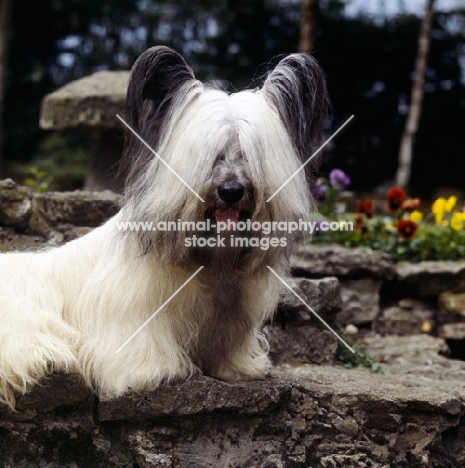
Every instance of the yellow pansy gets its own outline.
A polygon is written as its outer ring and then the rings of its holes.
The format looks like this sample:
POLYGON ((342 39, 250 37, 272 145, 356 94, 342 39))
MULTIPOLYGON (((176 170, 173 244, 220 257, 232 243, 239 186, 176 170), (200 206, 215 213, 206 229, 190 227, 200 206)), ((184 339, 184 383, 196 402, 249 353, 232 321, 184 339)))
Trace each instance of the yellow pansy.
POLYGON ((432 212, 436 214, 441 214, 445 212, 451 212, 452 210, 455 206, 457 201, 457 197, 455 196, 451 196, 446 200, 445 198, 441 197, 434 201, 434 202, 432 206, 432 212))
POLYGON ((446 202, 445 198, 441 197, 437 199, 433 202, 433 204, 431 210, 434 214, 440 214, 444 213, 445 209, 446 202))
POLYGON ((411 221, 418 222, 422 220, 423 219, 423 215, 420 211, 416 210, 415 210, 411 212, 409 218, 411 221))
POLYGON ((457 201, 457 197, 455 196, 451 196, 446 200, 445 205, 445 211, 450 213, 455 206, 457 201))
POLYGON ((465 213, 459 212, 455 212, 452 216, 450 224, 453 229, 457 231, 462 230, 465 226, 465 213))

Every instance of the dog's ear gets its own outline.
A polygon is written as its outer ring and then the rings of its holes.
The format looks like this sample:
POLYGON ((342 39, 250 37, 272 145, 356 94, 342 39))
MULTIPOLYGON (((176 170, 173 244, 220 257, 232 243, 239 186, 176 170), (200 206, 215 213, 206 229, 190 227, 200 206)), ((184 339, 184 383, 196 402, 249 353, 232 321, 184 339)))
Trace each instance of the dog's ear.
POLYGON ((301 158, 305 161, 320 144, 323 131, 323 123, 329 109, 329 101, 324 73, 316 61, 308 54, 300 53, 290 55, 281 60, 277 66, 270 72, 263 85, 262 90, 271 100, 273 104, 278 110, 281 117, 301 158))
MULTIPOLYGON (((166 46, 156 46, 147 50, 138 58, 133 66, 127 92, 125 115, 125 122, 152 148, 156 150, 158 146, 165 122, 175 99, 183 95, 180 91, 186 85, 195 81, 194 74, 181 55, 166 46)), ((120 160, 119 175, 127 178, 126 182, 127 186, 145 168, 144 164, 154 156, 131 131, 125 128, 125 142, 123 156, 120 160)))
POLYGON ((145 51, 136 61, 132 69, 126 99, 126 122, 138 133, 143 132, 145 123, 149 123, 151 130, 157 130, 163 122, 175 96, 183 85, 195 79, 193 72, 179 53, 165 46, 156 46, 145 51))

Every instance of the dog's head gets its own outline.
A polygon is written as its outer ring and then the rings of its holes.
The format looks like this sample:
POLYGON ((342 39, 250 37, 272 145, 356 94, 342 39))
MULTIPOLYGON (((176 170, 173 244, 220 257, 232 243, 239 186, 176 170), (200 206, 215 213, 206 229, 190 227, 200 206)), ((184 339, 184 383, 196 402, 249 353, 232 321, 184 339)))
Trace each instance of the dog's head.
MULTIPOLYGON (((153 47, 140 56, 133 67, 127 95, 126 121, 144 142, 128 131, 123 161, 129 172, 125 194, 127 215, 131 216, 133 221, 197 221, 209 219, 213 222, 268 221, 288 221, 306 217, 313 208, 305 172, 299 170, 320 142, 328 101, 323 73, 313 58, 305 54, 293 54, 286 57, 270 72, 260 87, 232 94, 214 89, 197 81, 192 71, 180 55, 167 47, 153 47)), ((141 238, 146 245, 167 244, 167 233, 141 233, 141 238)), ((178 248, 184 241, 185 233, 178 232, 174 243, 178 248)))

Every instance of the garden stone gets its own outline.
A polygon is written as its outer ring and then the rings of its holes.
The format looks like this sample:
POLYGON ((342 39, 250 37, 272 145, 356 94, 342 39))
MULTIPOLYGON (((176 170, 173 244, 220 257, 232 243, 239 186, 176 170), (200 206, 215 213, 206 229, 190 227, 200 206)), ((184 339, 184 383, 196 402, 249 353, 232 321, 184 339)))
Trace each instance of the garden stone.
POLYGON ((465 388, 463 384, 465 380, 465 361, 448 358, 450 351, 444 339, 426 335, 397 336, 393 335, 383 336, 370 334, 357 342, 363 349, 386 367, 389 373, 399 377, 400 381, 416 387, 427 385, 442 389, 448 389, 460 395, 461 400, 465 402, 465 388))
POLYGON ((31 206, 32 192, 29 188, 21 186, 17 186, 13 180, 9 179, 0 181, 0 226, 20 228, 24 229, 27 226, 29 218, 31 215, 31 206))
POLYGON ((355 335, 357 334, 359 330, 356 326, 352 324, 347 324, 344 329, 344 333, 347 335, 355 335))
POLYGON ((433 323, 434 317, 434 311, 425 306, 423 307, 416 307, 412 309, 408 309, 396 306, 386 308, 375 322, 373 325, 373 329, 379 333, 396 334, 404 335, 409 334, 417 334, 422 333, 422 327, 425 322, 433 323))
POLYGON ((31 251, 43 248, 46 241, 44 237, 40 236, 36 236, 20 234, 16 233, 13 228, 0 228, 0 252, 24 251, 27 250, 31 251))
POLYGON ((269 343, 270 349, 270 357, 274 365, 287 364, 291 365, 300 364, 307 364, 330 365, 335 362, 338 345, 338 339, 330 332, 320 327, 309 325, 304 325, 299 327, 287 325, 284 329, 276 325, 269 325, 264 328, 264 333, 269 343))
POLYGON ((441 317, 444 322, 465 320, 465 293, 459 293, 457 294, 449 292, 445 292, 441 294, 440 293, 438 301, 440 307, 441 313, 441 317))
POLYGON ((227 384, 200 376, 187 382, 182 392, 175 398, 178 408, 192 408, 192 400, 207 401, 197 408, 205 411, 178 417, 167 417, 173 409, 171 396, 162 389, 134 397, 135 401, 128 406, 114 401, 119 410, 104 416, 114 425, 122 419, 134 421, 124 431, 116 432, 113 442, 129 448, 136 461, 145 466, 177 466, 185 468, 224 466, 279 466, 285 467, 306 466, 330 466, 333 461, 347 464, 338 466, 423 466, 421 461, 427 459, 435 466, 459 466, 465 460, 459 436, 450 438, 444 436, 459 427, 462 402, 452 389, 440 389, 426 383, 421 387, 399 384, 396 377, 376 375, 367 372, 329 367, 303 366, 285 370, 276 370, 264 382, 236 383, 227 384), (233 407, 227 411, 228 397, 233 393, 235 404, 248 409, 256 393, 246 387, 261 388, 261 394, 281 395, 281 400, 264 412, 245 414, 233 407), (231 387, 225 394, 217 388, 231 387), (239 404, 241 396, 246 404, 239 404))
MULTIPOLYGON (((319 279, 297 278, 289 278, 287 282, 299 296, 307 302, 309 306, 318 313, 322 313, 336 309, 341 306, 341 288, 338 279, 333 277, 319 279)), ((286 310, 303 308, 307 310, 302 302, 287 288, 283 286, 280 296, 278 307, 286 310)))
POLYGON ((86 127, 116 129, 122 127, 115 114, 124 115, 126 93, 129 80, 129 71, 101 71, 67 84, 44 98, 42 103, 39 123, 41 128, 47 130, 61 130, 72 128, 86 127))
POLYGON ((446 291, 455 292, 461 292, 465 291, 465 261, 425 261, 417 263, 399 262, 396 267, 399 286, 409 291, 410 294, 416 296, 431 296, 438 295, 446 291))
POLYGON ((75 128, 83 128, 88 130, 89 134, 97 143, 93 152, 92 168, 86 179, 84 189, 89 190, 99 190, 110 189, 116 191, 121 191, 125 175, 117 173, 116 169, 123 150, 123 125, 115 115, 119 114, 124 119, 126 95, 130 72, 126 71, 102 71, 72 82, 66 85, 45 97, 42 102, 39 124, 41 129, 59 131, 75 128))
POLYGON ((378 316, 380 310, 379 301, 380 303, 379 291, 382 283, 380 280, 366 279, 361 279, 357 280, 345 280, 341 281, 341 294, 342 300, 341 311, 336 314, 335 321, 339 326, 343 327, 348 324, 358 325, 356 326, 371 324, 378 316))
POLYGON ((365 277, 379 279, 388 279, 393 277, 394 269, 391 258, 386 254, 368 249, 356 248, 347 248, 337 245, 311 245, 307 244, 299 246, 295 254, 291 258, 291 266, 302 276, 313 278, 332 276, 350 278, 360 278, 365 277))
MULTIPOLYGON (((274 364, 303 364, 307 363, 324 364, 332 364, 335 359, 337 348, 337 338, 331 333, 319 326, 320 322, 292 292, 283 286, 278 307, 283 314, 284 327, 280 326, 280 321, 276 319, 276 323, 267 325, 264 329, 264 333, 270 344, 270 356, 274 364)), ((286 281, 300 297, 319 315, 325 315, 338 310, 341 304, 341 287, 337 278, 332 277, 320 279, 291 278, 286 281)))
POLYGON ((452 323, 446 324, 441 327, 439 331, 439 336, 444 339, 450 348, 451 356, 456 359, 465 360, 465 323, 464 322, 460 323, 452 323))
POLYGON ((162 417, 212 413, 216 411, 235 411, 241 414, 255 414, 266 413, 279 406, 290 397, 291 387, 284 382, 267 380, 262 381, 229 383, 200 375, 195 375, 188 380, 175 385, 160 387, 154 391, 141 394, 130 392, 114 400, 101 395, 98 416, 100 421, 112 421, 116 420, 135 421, 152 420, 162 417))
POLYGON ((465 323, 456 323, 446 324, 441 327, 439 332, 439 336, 447 341, 451 340, 456 341, 460 341, 464 340, 464 346, 465 344, 465 323))
MULTIPOLYGON (((226 466, 280 466, 284 468, 325 466, 378 467, 401 466, 463 466, 465 462, 463 411, 465 398, 462 381, 453 376, 446 382, 418 376, 373 374, 367 371, 337 367, 305 365, 274 369, 264 381, 226 383, 199 374, 181 383, 135 394, 131 393, 112 400, 102 395, 95 403, 95 413, 86 404, 64 417, 53 408, 49 414, 37 414, 24 421, 15 416, 0 419, 0 453, 5 466, 49 466, 55 468, 67 466, 160 467, 190 468, 226 466)), ((436 352, 439 346, 430 342, 426 336, 426 348, 436 352)))
POLYGON ((420 309, 425 307, 426 305, 424 302, 413 298, 403 298, 398 301, 398 306, 405 310, 420 309))
MULTIPOLYGON (((91 228, 96 227, 102 224, 109 218, 117 213, 119 209, 120 196, 113 192, 109 191, 96 192, 74 191, 76 192, 48 192, 41 194, 36 194, 33 199, 31 217, 29 221, 29 232, 49 238, 51 233, 55 231, 68 231, 72 228, 80 227, 91 228)), ((81 234, 88 232, 84 230, 81 234)), ((72 234, 67 236, 72 238, 72 234)))
POLYGON ((57 374, 48 379, 44 379, 39 386, 34 387, 33 391, 18 398, 16 406, 17 411, 22 412, 32 411, 39 414, 52 413, 60 409, 60 415, 64 412, 63 408, 67 408, 69 412, 73 411, 87 400, 90 396, 90 392, 86 387, 82 379, 79 375, 71 374, 57 374))

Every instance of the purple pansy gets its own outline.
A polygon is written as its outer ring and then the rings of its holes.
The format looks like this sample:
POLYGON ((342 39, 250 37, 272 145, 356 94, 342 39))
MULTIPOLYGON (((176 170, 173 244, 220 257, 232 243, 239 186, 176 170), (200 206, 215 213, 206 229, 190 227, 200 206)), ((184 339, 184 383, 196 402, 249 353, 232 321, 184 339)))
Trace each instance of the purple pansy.
POLYGON ((336 188, 338 189, 342 189, 349 185, 351 181, 349 176, 339 169, 333 169, 329 175, 329 180, 331 185, 336 188))
POLYGON ((313 196, 318 203, 324 203, 326 199, 326 191, 328 190, 328 186, 326 184, 322 183, 311 190, 311 192, 313 196))

